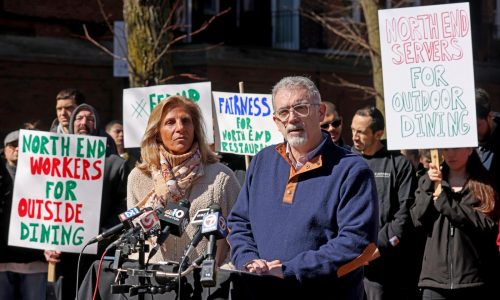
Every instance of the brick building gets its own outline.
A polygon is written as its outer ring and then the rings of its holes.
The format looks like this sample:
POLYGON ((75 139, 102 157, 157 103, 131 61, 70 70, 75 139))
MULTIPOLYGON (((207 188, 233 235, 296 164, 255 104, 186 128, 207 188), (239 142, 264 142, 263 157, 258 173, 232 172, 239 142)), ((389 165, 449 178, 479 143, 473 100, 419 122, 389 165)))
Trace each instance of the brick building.
MULTIPOLYGON (((230 12, 217 20, 205 31, 179 47, 197 47, 222 42, 223 45, 210 50, 177 53, 173 59, 176 72, 188 72, 206 78, 212 82, 212 89, 220 91, 238 91, 238 81, 245 81, 245 92, 269 93, 272 85, 284 75, 308 75, 318 84, 324 100, 333 100, 348 121, 356 109, 372 100, 366 98, 362 93, 328 84, 334 73, 359 84, 370 85, 371 81, 369 61, 363 60, 354 65, 355 56, 346 55, 343 60, 333 60, 326 58, 330 35, 322 27, 300 16, 299 9, 312 0, 274 0, 268 1, 246 0, 184 0, 183 18, 191 21, 192 28, 196 28, 211 16, 227 7, 233 7, 230 12)), ((86 94, 87 102, 98 108, 104 124, 112 119, 121 119, 122 109, 121 105, 122 89, 129 87, 127 78, 113 77, 113 63, 111 58, 83 37, 83 23, 100 43, 111 48, 113 37, 106 24, 96 1, 72 0, 1 0, 0 5, 0 113, 0 137, 19 127, 26 121, 41 120, 41 129, 47 129, 55 116, 55 96, 60 89, 70 87, 78 88, 86 94)), ((474 44, 475 74, 477 85, 485 88, 491 93, 496 110, 500 108, 500 0, 495 0, 470 1, 474 44)), ((110 21, 122 20, 122 0, 104 0, 104 10, 110 21)), ((416 5, 455 2, 459 1, 424 1, 414 1, 416 5)), ((359 8, 353 7, 352 18, 360 18, 359 8)), ((350 133, 347 126, 344 130, 345 140, 350 142, 350 133)), ((391 6, 391 1, 382 1, 381 6, 391 6)))

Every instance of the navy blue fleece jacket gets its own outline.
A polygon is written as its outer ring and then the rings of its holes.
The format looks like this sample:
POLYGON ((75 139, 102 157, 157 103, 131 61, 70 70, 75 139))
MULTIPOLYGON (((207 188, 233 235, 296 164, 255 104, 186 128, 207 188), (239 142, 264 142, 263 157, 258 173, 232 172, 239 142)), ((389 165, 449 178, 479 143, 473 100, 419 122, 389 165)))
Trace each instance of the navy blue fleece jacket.
MULTIPOLYGON (((294 278, 301 283, 337 279, 336 272, 339 267, 359 256, 368 244, 377 240, 378 225, 378 204, 375 184, 372 172, 360 157, 336 145, 328 138, 318 155, 299 170, 294 171, 286 157, 284 144, 263 149, 253 158, 238 198, 228 218, 230 233, 228 238, 231 248, 231 258, 237 269, 242 269, 245 264, 254 259, 261 258, 270 261, 277 259, 282 261, 285 278, 294 278)), ((361 284, 362 271, 358 269, 350 279, 356 281, 355 285, 361 284)))

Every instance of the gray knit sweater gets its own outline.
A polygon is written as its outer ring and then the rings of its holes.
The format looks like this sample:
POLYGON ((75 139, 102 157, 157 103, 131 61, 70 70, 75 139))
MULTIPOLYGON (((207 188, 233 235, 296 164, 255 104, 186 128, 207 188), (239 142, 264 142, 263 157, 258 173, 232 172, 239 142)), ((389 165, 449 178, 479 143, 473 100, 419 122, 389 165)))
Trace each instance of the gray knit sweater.
MULTIPOLYGON (((208 165, 204 165, 204 175, 195 180, 191 188, 187 193, 186 198, 191 202, 190 213, 191 218, 199 209, 208 208, 212 203, 217 203, 221 206, 223 215, 227 216, 240 191, 240 185, 232 170, 220 163, 215 163, 208 165)), ((170 235, 159 251, 149 262, 168 261, 179 261, 182 255, 184 250, 191 240, 196 232, 196 228, 190 224, 187 228, 185 233, 180 238, 170 235)), ((144 173, 137 168, 134 168, 128 177, 127 194, 127 204, 128 208, 134 207, 148 195, 153 190, 153 181, 150 175, 144 173)), ((218 241, 217 248, 217 264, 220 265, 228 261, 228 245, 225 239, 218 241)), ((207 245, 207 240, 204 238, 190 256, 190 261, 192 261, 200 255, 205 252, 207 245)))

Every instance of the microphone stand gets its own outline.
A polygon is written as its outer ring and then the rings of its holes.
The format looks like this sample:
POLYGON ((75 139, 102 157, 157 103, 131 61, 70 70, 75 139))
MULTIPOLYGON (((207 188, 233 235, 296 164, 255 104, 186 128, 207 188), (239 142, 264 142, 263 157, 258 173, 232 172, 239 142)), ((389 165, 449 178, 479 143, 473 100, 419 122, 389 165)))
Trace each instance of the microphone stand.
MULTIPOLYGON (((145 261, 145 239, 141 230, 140 236, 141 236, 139 240, 139 260, 138 258, 139 266, 139 270, 144 270, 144 272, 146 268, 145 261)), ((146 282, 146 278, 141 276, 137 279, 139 279, 139 285, 141 286, 145 286, 146 282)), ((144 293, 138 293, 138 300, 144 300, 144 293)))

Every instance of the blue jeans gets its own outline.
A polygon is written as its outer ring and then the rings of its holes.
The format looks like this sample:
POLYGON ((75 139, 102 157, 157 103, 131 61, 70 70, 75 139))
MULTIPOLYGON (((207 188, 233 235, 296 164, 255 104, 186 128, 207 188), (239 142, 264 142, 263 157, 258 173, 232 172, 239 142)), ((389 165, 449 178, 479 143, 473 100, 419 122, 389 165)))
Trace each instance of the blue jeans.
POLYGON ((47 273, 24 274, 12 272, 0 272, 0 299, 9 299, 32 300, 46 300, 46 291, 47 273))

